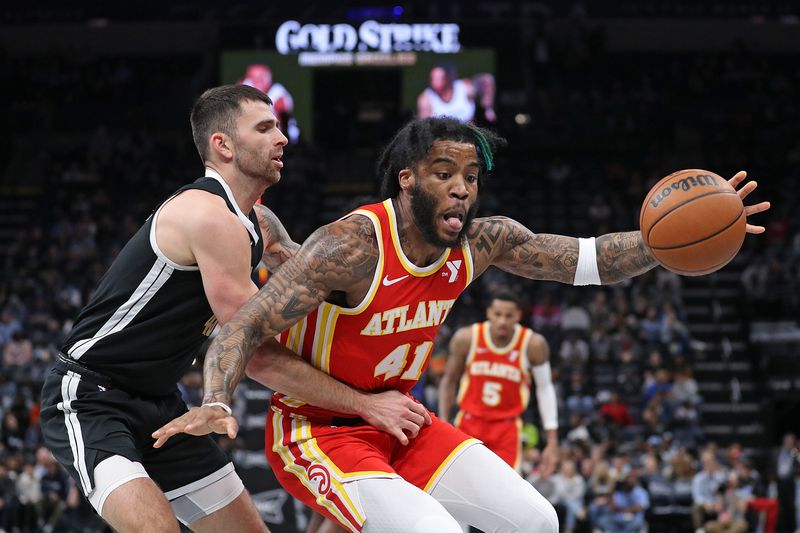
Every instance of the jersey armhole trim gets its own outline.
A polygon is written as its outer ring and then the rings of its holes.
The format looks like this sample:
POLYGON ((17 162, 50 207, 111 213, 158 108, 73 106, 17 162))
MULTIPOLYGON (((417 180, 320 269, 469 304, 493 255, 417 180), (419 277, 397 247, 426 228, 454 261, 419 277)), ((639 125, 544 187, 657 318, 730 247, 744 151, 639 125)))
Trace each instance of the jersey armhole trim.
POLYGON ((169 198, 153 213, 149 235, 150 244, 153 251, 157 256, 161 260, 176 270, 183 271, 198 271, 201 269, 196 265, 181 265, 168 258, 160 248, 157 243, 156 232, 157 219, 160 212, 163 207, 180 193, 177 193, 169 198))

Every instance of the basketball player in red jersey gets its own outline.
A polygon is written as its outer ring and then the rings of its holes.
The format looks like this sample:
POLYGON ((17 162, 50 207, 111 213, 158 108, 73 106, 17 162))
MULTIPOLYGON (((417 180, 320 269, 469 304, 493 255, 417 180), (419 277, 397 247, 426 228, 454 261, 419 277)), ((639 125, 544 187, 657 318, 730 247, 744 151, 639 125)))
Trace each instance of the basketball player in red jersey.
POLYGON ((547 434, 547 445, 542 455, 543 461, 547 468, 554 470, 558 460, 558 420, 555 390, 552 381, 549 360, 549 347, 544 337, 518 324, 523 314, 520 299, 509 291, 499 291, 492 297, 486 312, 487 321, 458 329, 451 339, 446 369, 439 390, 439 418, 449 421, 459 379, 458 402, 460 408, 454 425, 465 433, 482 441, 486 446, 519 472, 521 465, 521 416, 528 404, 532 375, 536 383, 537 400, 542 424, 547 434))
MULTIPOLYGON (((253 353, 265 341, 282 332, 281 339, 319 369, 363 391, 410 390, 424 370, 438 329, 463 288, 492 265, 522 276, 578 284, 614 283, 647 271, 657 265, 638 232, 605 234, 596 240, 534 233, 508 217, 475 218, 480 180, 493 168, 493 151, 503 141, 490 132, 446 117, 412 121, 399 131, 381 156, 378 167, 385 201, 357 209, 345 217, 318 230, 225 325, 207 352, 205 401, 229 401, 253 353)), ((350 531, 393 533, 424 532, 461 533, 458 520, 486 531, 557 532, 557 517, 551 505, 499 457, 477 441, 432 415, 431 424, 406 424, 411 440, 405 446, 360 420, 314 406, 280 393, 272 396, 266 431, 266 454, 276 476, 291 494, 350 531)), ((155 433, 162 440, 177 432, 236 431, 237 423, 228 413, 197 409, 172 421, 155 433)), ((264 381, 258 357, 247 368, 249 376, 264 381)), ((767 203, 747 207, 748 215, 768 209, 767 203)), ((757 185, 752 181, 738 191, 743 198, 757 185)), ((742 171, 730 180, 735 188, 746 176, 742 171)), ((760 234, 765 228, 749 225, 749 231, 760 234)))

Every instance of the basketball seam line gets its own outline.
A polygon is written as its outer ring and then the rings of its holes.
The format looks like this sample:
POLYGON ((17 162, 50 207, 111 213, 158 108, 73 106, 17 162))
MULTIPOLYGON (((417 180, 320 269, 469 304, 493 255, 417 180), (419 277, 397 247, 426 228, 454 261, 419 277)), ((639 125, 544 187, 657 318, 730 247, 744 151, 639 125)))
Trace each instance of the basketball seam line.
POLYGON ((713 265, 707 268, 697 269, 681 269, 675 266, 666 263, 659 260, 660 265, 665 268, 669 269, 674 272, 672 269, 678 270, 683 273, 710 273, 715 271, 725 266, 738 254, 739 250, 736 250, 730 257, 723 261, 715 265, 713 265))
POLYGON ((711 191, 701 195, 690 198, 685 200, 678 204, 674 206, 670 210, 663 214, 652 223, 647 233, 646 240, 649 244, 649 238, 652 231, 657 224, 665 217, 677 209, 697 199, 713 195, 722 194, 739 194, 735 191, 711 191))
POLYGON ((684 247, 689 246, 703 242, 716 236, 725 231, 734 225, 741 217, 744 211, 744 206, 737 215, 735 219, 731 222, 719 230, 712 234, 691 242, 673 246, 665 247, 651 247, 651 249, 656 250, 670 250, 684 247))

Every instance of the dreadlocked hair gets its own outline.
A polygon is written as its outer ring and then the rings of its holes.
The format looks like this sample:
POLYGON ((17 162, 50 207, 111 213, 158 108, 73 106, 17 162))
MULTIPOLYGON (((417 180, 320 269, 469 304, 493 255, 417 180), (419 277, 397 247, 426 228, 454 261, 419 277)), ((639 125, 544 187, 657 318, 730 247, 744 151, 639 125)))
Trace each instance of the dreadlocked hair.
POLYGON ((381 197, 385 199, 398 196, 400 190, 398 175, 401 170, 411 168, 427 158, 429 150, 435 141, 447 140, 475 145, 480 167, 478 176, 479 184, 494 170, 494 153, 507 144, 506 140, 492 131, 446 117, 435 118, 416 119, 406 124, 394 137, 382 152, 377 164, 377 173, 381 186, 381 197))

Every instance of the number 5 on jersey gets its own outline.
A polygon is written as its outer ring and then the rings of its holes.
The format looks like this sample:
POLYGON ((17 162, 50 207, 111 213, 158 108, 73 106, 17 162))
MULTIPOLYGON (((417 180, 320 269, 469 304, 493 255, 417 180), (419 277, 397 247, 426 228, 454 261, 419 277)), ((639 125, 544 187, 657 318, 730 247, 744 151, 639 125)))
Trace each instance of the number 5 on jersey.
POLYGON ((383 376, 384 382, 401 374, 400 379, 407 380, 418 380, 421 376, 422 370, 427 359, 432 349, 433 345, 432 341, 426 341, 417 346, 414 352, 414 357, 410 365, 406 369, 406 363, 411 344, 407 343, 399 346, 393 350, 376 365, 374 372, 375 377, 383 376))
POLYGON ((488 381, 484 383, 482 394, 482 400, 487 406, 494 407, 500 404, 501 399, 502 383, 488 381))

